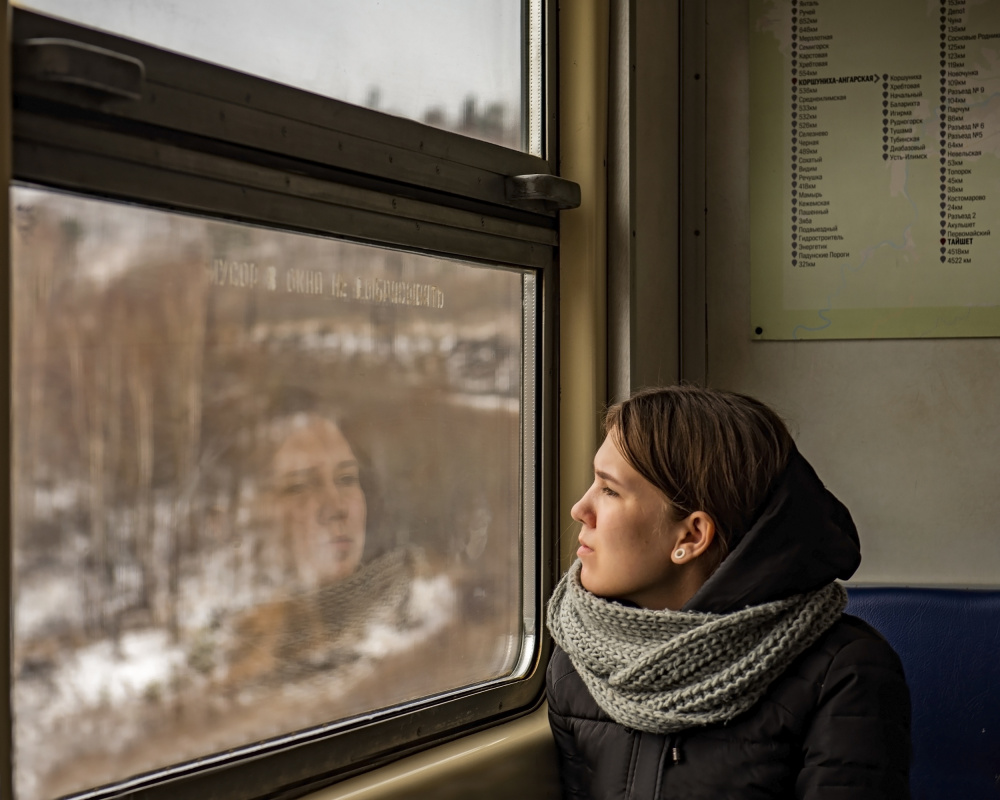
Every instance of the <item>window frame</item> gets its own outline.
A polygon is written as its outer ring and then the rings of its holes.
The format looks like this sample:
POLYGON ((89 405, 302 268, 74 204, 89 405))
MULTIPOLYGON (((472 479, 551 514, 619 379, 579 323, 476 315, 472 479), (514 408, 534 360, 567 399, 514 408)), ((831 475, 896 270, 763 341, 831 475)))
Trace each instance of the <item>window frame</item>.
MULTIPOLYGON (((520 175, 554 175, 556 161, 555 0, 543 0, 544 159, 320 96, 16 7, 10 12, 12 180, 109 199, 297 232, 311 233, 534 271, 537 277, 535 372, 534 432, 535 474, 533 507, 525 515, 525 536, 532 525, 535 586, 527 587, 534 606, 534 652, 522 678, 498 680, 250 745, 75 794, 73 798, 199 798, 298 797, 355 774, 536 709, 543 699, 544 671, 551 645, 543 624, 543 604, 559 572, 555 537, 558 207, 552 200, 515 198, 508 179, 520 175), (141 97, 136 101, 38 77, 28 40, 68 40, 122 55, 142 63, 141 97)), ((9 706, 0 738, 8 791, 12 780, 12 720, 9 706)), ((10 585, 11 520, 9 504, 4 577, 10 585)), ((9 653, 4 666, 11 682, 9 653)))

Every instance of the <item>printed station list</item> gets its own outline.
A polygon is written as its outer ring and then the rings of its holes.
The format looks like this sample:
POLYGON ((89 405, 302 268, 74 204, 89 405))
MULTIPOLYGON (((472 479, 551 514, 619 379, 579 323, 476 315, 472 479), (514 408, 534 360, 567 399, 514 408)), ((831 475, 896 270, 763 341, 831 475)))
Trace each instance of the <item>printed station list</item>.
POLYGON ((991 230, 980 225, 988 195, 969 193, 965 185, 973 173, 972 161, 982 154, 976 143, 984 137, 984 122, 970 118, 970 102, 985 90, 972 82, 980 73, 969 61, 967 50, 969 41, 1000 38, 1000 33, 969 32, 966 23, 967 0, 940 0, 940 54, 940 97, 928 92, 932 108, 929 121, 920 115, 925 94, 925 73, 901 74, 890 73, 830 76, 827 69, 836 35, 824 30, 822 17, 825 5, 835 14, 832 4, 821 0, 791 0, 791 89, 790 93, 791 213, 791 266, 808 269, 831 259, 845 259, 851 256, 838 220, 837 210, 823 189, 824 175, 833 164, 824 160, 824 143, 831 133, 826 122, 835 118, 837 106, 847 100, 853 84, 881 84, 881 153, 883 161, 940 161, 940 216, 940 262, 945 263, 971 263, 975 238, 990 236, 991 230), (928 143, 921 134, 924 124, 939 119, 940 141, 928 143))
POLYGON ((822 122, 829 110, 848 98, 839 84, 875 81, 877 76, 867 75, 836 78, 821 77, 828 65, 829 52, 834 38, 833 34, 823 32, 820 25, 820 0, 791 0, 793 8, 791 42, 791 261, 793 267, 814 267, 824 259, 849 258, 835 214, 831 214, 830 202, 823 190, 824 174, 823 141, 830 133, 822 122))
POLYGON ((981 226, 987 195, 967 192, 966 185, 972 175, 971 160, 980 158, 985 122, 973 118, 970 106, 984 91, 984 87, 976 82, 980 71, 969 63, 968 50, 970 42, 1000 37, 998 32, 969 32, 967 22, 967 0, 942 0, 940 7, 941 48, 940 55, 940 223, 941 263, 971 263, 976 238, 990 236, 992 230, 981 226))

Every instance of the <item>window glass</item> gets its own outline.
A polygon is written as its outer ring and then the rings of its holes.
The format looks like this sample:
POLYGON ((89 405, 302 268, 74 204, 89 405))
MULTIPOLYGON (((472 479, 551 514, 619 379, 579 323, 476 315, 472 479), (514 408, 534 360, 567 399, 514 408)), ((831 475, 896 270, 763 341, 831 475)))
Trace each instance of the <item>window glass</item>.
POLYGON ((352 243, 204 219, 19 186, 12 190, 14 347, 14 684, 17 800, 55 797, 204 755, 512 674, 524 642, 522 497, 533 481, 534 454, 521 446, 532 426, 533 275, 352 243))
MULTIPOLYGON (((78 0, 22 0, 18 5, 333 98, 373 108, 507 146, 537 153, 541 139, 528 143, 526 89, 530 82, 536 95, 541 91, 540 82, 529 80, 528 64, 539 64, 540 36, 526 37, 528 0, 381 0, 377 3, 352 0, 244 0, 237 7, 227 0, 101 0, 83 3, 78 0)), ((536 101, 535 116, 541 116, 536 101)))

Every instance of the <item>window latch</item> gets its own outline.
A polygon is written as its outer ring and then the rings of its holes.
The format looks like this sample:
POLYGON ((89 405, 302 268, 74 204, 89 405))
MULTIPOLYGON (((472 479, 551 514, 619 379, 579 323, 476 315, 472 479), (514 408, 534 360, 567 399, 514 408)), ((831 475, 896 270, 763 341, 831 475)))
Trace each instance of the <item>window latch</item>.
POLYGON ((136 58, 74 40, 55 38, 34 38, 16 44, 14 50, 14 67, 16 76, 46 82, 79 87, 97 94, 138 101, 142 96, 145 69, 142 61, 136 58))
POLYGON ((581 203, 581 190, 579 184, 558 176, 547 174, 527 174, 505 178, 505 196, 507 200, 529 208, 537 205, 547 210, 565 210, 579 207, 581 203))

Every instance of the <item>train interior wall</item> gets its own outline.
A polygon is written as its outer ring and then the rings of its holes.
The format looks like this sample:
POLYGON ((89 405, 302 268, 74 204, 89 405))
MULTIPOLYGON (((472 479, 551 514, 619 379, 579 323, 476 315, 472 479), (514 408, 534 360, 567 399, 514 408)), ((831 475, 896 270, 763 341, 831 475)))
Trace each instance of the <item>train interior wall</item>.
POLYGON ((863 560, 854 583, 996 589, 1000 575, 998 461, 1000 438, 1000 339, 980 338, 778 342, 750 341, 750 285, 749 132, 748 4, 740 0, 721 0, 706 4, 706 257, 707 375, 710 385, 752 394, 775 406, 789 423, 798 444, 827 485, 850 508, 861 535, 863 560))
MULTIPOLYGON (((745 0, 717 0, 688 15, 679 49, 677 20, 694 5, 669 3, 669 10, 638 1, 623 12, 599 3, 587 9, 593 20, 608 12, 611 32, 608 158, 607 385, 601 386, 602 347, 572 336, 572 325, 587 325, 580 308, 596 309, 602 303, 604 265, 593 247, 600 230, 600 209, 584 208, 564 214, 563 282, 575 285, 563 302, 562 438, 575 441, 562 449, 561 530, 567 530, 569 497, 586 479, 574 465, 595 442, 593 422, 602 392, 610 397, 642 384, 685 377, 759 397, 782 412, 798 443, 832 491, 850 507, 862 536, 864 559, 854 584, 997 588, 1000 563, 995 520, 1000 514, 996 452, 1000 443, 1000 341, 993 339, 878 340, 778 342, 750 341, 750 278, 749 17, 745 0), (652 305, 638 287, 665 282, 673 286, 684 271, 695 275, 693 303, 704 307, 672 309, 669 285, 652 305), (700 246, 690 248, 683 239, 691 225, 677 224, 678 208, 704 201, 700 246), (573 243, 575 226, 591 226, 589 244, 573 243), (584 394, 575 409, 565 407, 571 391, 584 394), (682 120, 683 109, 694 110, 696 119, 682 120), (699 70, 700 85, 689 81, 693 69, 699 70)), ((424 786, 443 793, 467 785, 465 766, 479 754, 486 775, 496 770, 498 787, 529 797, 555 797, 550 748, 542 710, 510 725, 451 746, 455 751, 396 766, 390 782, 372 775, 334 789, 326 797, 347 797, 378 784, 387 797, 407 785, 406 775, 424 775, 424 786)), ((575 126, 599 115, 600 102, 588 109, 576 109, 575 126)), ((563 174, 572 178, 587 157, 565 159, 563 174)), ((602 144, 591 142, 590 158, 598 158, 602 144)))
MULTIPOLYGON (((584 186, 584 206, 563 214, 561 327, 560 530, 569 530, 568 507, 588 481, 589 453, 597 442, 596 423, 603 400, 644 384, 686 378, 757 396, 777 408, 825 482, 851 510, 862 536, 863 562, 854 584, 997 588, 1000 563, 995 521, 1000 514, 996 453, 1000 445, 1000 341, 993 339, 879 340, 778 342, 750 341, 749 17, 746 0, 718 0, 709 4, 637 2, 617 5, 598 2, 562 10, 561 24, 583 24, 583 28, 561 34, 563 174, 584 186), (611 29, 608 74, 582 53, 605 47, 600 25, 611 29), (607 140, 599 129, 579 139, 580 129, 608 114, 607 140), (680 210, 704 202, 704 211, 679 222, 680 210), (697 222, 700 240, 694 248, 683 239, 697 222), (683 272, 696 289, 677 290, 683 272)), ((314 795, 318 798, 407 796, 414 788, 441 797, 463 796, 473 783, 483 796, 557 797, 551 741, 542 708, 525 718, 436 749, 314 795)), ((563 567, 572 556, 571 537, 563 537, 563 567)))
MULTIPOLYGON (((833 492, 851 509, 862 536, 864 562, 854 581, 860 584, 1000 588, 1000 551, 996 521, 1000 516, 996 454, 1000 443, 1000 339, 755 342, 750 338, 749 75, 747 0, 712 0, 678 46, 678 14, 693 3, 634 0, 623 3, 631 37, 613 25, 616 5, 604 0, 573 0, 561 9, 560 53, 562 174, 582 185, 584 205, 564 214, 561 250, 560 437, 559 531, 571 531, 568 509, 589 481, 590 458, 598 443, 598 413, 608 398, 630 387, 687 377, 756 396, 780 410, 800 447, 833 492), (688 190, 704 195, 704 226, 698 248, 686 248, 677 218, 688 190), (686 317, 675 285, 684 270, 700 272, 704 292, 694 300, 705 305, 686 317), (684 49, 701 52, 700 95, 680 97, 684 49), (693 158, 703 177, 694 189, 684 188, 677 168, 693 158), (705 109, 689 136, 681 137, 683 102, 705 109), (651 282, 672 307, 658 306, 642 288, 651 282), (659 19, 663 29, 636 22, 659 19)), ((543 706, 520 719, 456 740, 310 795, 314 798, 487 797, 557 798, 553 748, 543 706)), ((565 535, 561 550, 565 567, 576 536, 565 535)))

